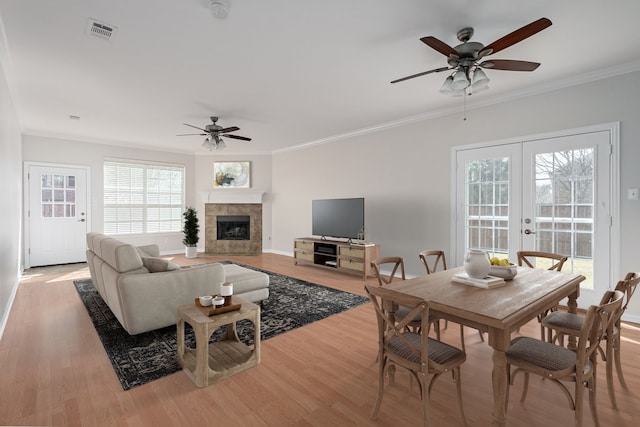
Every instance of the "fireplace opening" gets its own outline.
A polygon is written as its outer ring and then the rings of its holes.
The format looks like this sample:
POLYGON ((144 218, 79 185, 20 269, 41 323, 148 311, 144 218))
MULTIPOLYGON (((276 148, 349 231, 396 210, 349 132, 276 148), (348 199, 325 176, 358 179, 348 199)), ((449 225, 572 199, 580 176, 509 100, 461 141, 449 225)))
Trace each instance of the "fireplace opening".
POLYGON ((216 219, 217 223, 217 240, 250 240, 250 216, 246 215, 218 215, 216 219))

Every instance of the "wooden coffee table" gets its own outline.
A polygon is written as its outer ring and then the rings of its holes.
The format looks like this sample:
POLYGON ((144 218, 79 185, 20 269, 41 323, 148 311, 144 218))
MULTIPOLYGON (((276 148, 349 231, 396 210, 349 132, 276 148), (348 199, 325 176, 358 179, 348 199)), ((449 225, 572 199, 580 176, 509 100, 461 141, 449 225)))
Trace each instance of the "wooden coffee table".
POLYGON ((260 364, 260 306, 234 296, 232 304, 242 304, 239 310, 208 316, 199 308, 192 304, 181 305, 177 309, 177 362, 198 387, 204 387, 242 371, 260 364), (236 322, 244 319, 251 321, 254 326, 254 346, 247 346, 239 340, 236 330, 236 322), (196 349, 186 347, 184 339, 185 322, 191 325, 195 332, 196 344, 196 349), (226 325, 226 332, 221 341, 209 343, 210 336, 219 328, 226 325))

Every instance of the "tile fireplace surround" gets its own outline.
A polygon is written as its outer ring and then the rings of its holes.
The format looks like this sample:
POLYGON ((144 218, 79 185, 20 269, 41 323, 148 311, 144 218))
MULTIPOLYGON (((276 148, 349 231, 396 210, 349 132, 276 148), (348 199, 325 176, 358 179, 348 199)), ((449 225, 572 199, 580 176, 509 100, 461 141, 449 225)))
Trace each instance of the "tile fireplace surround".
POLYGON ((262 203, 205 203, 205 253, 209 254, 224 255, 257 255, 262 253, 262 203), (217 240, 217 216, 236 216, 245 215, 250 217, 250 240, 217 240))

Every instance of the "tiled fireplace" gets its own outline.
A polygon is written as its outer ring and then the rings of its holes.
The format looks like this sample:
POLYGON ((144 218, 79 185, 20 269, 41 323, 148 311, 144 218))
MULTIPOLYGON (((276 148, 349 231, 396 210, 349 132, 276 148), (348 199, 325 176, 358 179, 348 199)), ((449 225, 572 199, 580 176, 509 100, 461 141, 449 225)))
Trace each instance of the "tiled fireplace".
POLYGON ((206 254, 227 255, 256 255, 262 253, 262 203, 205 203, 205 250, 206 254))

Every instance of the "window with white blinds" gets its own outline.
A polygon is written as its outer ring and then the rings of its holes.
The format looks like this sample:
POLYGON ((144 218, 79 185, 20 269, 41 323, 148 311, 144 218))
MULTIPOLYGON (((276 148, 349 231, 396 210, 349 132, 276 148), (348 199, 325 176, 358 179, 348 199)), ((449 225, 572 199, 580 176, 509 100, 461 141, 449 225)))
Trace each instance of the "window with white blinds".
POLYGON ((136 163, 112 160, 104 160, 104 234, 122 234, 172 232, 180 231, 182 227, 182 213, 185 203, 184 191, 185 171, 184 166, 176 166, 148 163, 136 163))

